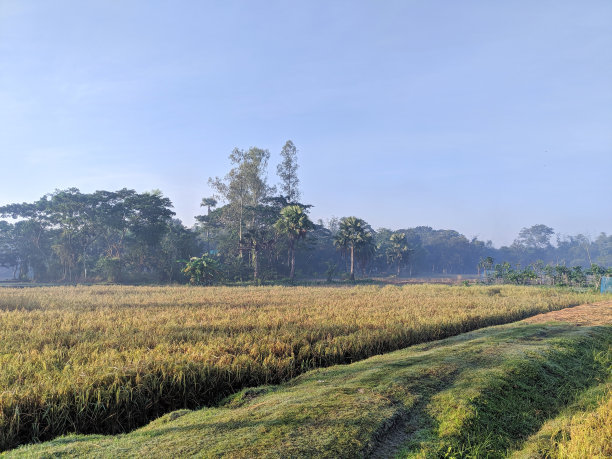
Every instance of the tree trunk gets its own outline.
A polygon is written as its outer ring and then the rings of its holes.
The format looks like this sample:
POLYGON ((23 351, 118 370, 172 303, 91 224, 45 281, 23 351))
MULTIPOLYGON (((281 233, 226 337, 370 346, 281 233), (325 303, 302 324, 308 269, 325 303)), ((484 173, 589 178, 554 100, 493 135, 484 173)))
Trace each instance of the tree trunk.
POLYGON ((258 251, 256 245, 253 249, 252 254, 253 266, 254 272, 253 276, 255 282, 258 280, 258 251))
POLYGON ((354 247, 355 246, 351 245, 351 252, 350 271, 350 277, 351 281, 354 281, 355 280, 354 271, 354 247))
POLYGON ((290 242, 290 278, 292 282, 294 280, 295 270, 295 251, 294 242, 292 239, 290 242))
POLYGON ((243 215, 243 208, 242 195, 240 198, 240 209, 239 230, 239 257, 241 258, 243 257, 242 250, 242 235, 243 215))
POLYGON ((207 245, 207 255, 210 255, 210 241, 209 232, 210 234, 209 228, 210 222, 209 218, 210 214, 210 206, 208 206, 207 209, 207 229, 206 233, 207 245))
POLYGON ((593 263, 591 259, 589 248, 589 247, 586 243, 585 246, 587 254, 589 261, 589 263, 592 267, 593 263))

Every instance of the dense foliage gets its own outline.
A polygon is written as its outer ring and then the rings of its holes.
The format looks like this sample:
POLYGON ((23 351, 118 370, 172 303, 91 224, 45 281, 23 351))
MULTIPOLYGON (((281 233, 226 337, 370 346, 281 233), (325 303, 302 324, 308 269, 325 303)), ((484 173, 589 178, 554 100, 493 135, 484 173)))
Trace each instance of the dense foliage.
POLYGON ((102 191, 87 194, 73 188, 48 194, 34 203, 13 204, 0 207, 0 216, 15 219, 15 224, 0 220, 0 264, 14 268, 14 277, 21 280, 74 282, 94 279, 114 282, 123 281, 130 282, 147 280, 170 281, 181 279, 180 266, 176 260, 198 252, 199 248, 193 233, 173 219, 172 203, 158 191, 141 194, 125 189, 114 192, 102 191))
POLYGON ((280 382, 315 367, 347 363, 418 343, 446 337, 489 325, 513 321, 538 313, 596 300, 597 294, 514 286, 488 287, 460 287, 421 285, 374 287, 243 287, 128 287, 124 286, 46 287, 27 289, 0 288, 0 449, 73 431, 110 433, 133 428, 168 411, 182 407, 192 408, 213 402, 243 387, 280 382))
POLYGON ((498 263, 493 267, 491 258, 480 261, 483 268, 483 280, 489 283, 507 283, 519 285, 549 285, 583 287, 593 287, 599 290, 602 277, 606 275, 612 275, 612 268, 604 268, 596 264, 592 264, 590 268, 584 270, 582 266, 568 267, 564 265, 554 265, 550 264, 544 265, 542 261, 538 261, 522 269, 519 263, 515 268, 509 262, 498 263))
POLYGON ((191 257, 189 261, 185 261, 185 266, 182 271, 185 274, 189 277, 190 284, 197 285, 211 285, 221 279, 221 273, 217 261, 213 258, 206 254, 201 257, 191 257))
POLYGON ((283 160, 277 167, 280 193, 266 181, 270 151, 253 147, 248 150, 235 149, 229 156, 231 167, 225 177, 208 180, 216 195, 202 199, 205 215, 196 216, 197 224, 190 229, 174 218, 171 201, 159 191, 140 193, 129 189, 83 193, 75 188, 55 191, 32 203, 11 204, 0 207, 0 279, 3 268, 8 269, 15 279, 42 282, 91 282, 138 283, 187 282, 189 278, 178 261, 208 255, 218 263, 220 275, 212 280, 260 282, 288 278, 324 278, 366 276, 424 276, 472 273, 494 269, 493 260, 508 262, 515 272, 523 272, 526 267, 537 271, 539 266, 590 268, 594 264, 606 267, 612 265, 612 235, 601 233, 595 240, 583 235, 557 237, 556 244, 551 243, 555 230, 542 224, 523 229, 510 247, 494 248, 491 242, 467 237, 453 230, 437 230, 424 226, 395 230, 383 228, 375 230, 364 220, 351 216, 312 223, 307 215, 311 205, 298 202, 300 195, 296 146, 289 140, 281 152, 283 160))

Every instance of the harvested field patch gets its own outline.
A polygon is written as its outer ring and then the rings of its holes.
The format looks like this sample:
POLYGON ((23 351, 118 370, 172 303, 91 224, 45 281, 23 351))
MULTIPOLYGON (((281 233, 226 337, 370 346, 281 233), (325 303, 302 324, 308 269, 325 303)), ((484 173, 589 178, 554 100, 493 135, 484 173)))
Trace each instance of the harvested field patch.
POLYGON ((539 323, 551 321, 565 322, 580 326, 607 325, 612 325, 612 300, 581 305, 547 313, 536 315, 525 320, 529 323, 539 323))

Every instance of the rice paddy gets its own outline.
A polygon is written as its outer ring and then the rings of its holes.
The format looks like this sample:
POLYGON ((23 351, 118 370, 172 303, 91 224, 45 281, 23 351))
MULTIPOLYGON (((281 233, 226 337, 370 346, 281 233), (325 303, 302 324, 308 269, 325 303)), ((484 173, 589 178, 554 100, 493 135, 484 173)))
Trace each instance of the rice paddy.
POLYGON ((597 300, 598 295, 560 290, 510 286, 494 287, 409 286, 315 287, 230 287, 208 288, 180 287, 123 287, 115 286, 0 289, 0 450, 70 432, 109 434, 128 431, 172 410, 210 405, 242 388, 285 381, 313 368, 352 362, 414 344, 440 339, 486 326, 510 322, 539 313, 597 300))
POLYGON ((470 457, 505 458, 516 452, 516 458, 605 457, 609 428, 600 410, 591 413, 579 428, 589 436, 579 436, 576 427, 570 430, 572 444, 555 445, 550 442, 559 438, 546 428, 548 419, 568 419, 563 408, 576 403, 584 407, 583 398, 596 401, 606 394, 600 386, 609 376, 610 354, 605 352, 612 343, 612 327, 577 326, 561 323, 530 324, 519 322, 479 330, 431 343, 421 344, 354 363, 310 371, 284 384, 245 389, 227 398, 216 407, 172 412, 133 432, 113 436, 97 435, 68 435, 37 445, 28 446, 9 451, 6 457, 174 457, 239 458, 324 457, 343 458, 366 457, 449 458, 470 457), (536 448, 529 447, 531 434, 542 437, 536 448))

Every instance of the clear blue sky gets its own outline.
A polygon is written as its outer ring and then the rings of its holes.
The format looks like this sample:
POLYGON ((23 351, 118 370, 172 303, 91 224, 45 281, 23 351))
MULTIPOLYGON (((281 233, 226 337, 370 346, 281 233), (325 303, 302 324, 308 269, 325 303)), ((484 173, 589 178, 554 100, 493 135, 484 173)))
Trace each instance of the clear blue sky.
POLYGON ((272 151, 269 182, 277 182, 275 171, 282 145, 289 138, 298 146, 303 201, 314 204, 313 218, 358 215, 377 227, 395 228, 422 225, 454 229, 501 245, 510 243, 522 227, 544 222, 563 234, 612 232, 612 1, 598 1, 304 1, 54 1, 0 0, 0 204, 34 200, 55 189, 75 186, 86 192, 127 187, 143 191, 159 188, 173 200, 178 216, 190 226, 202 197, 211 194, 206 178, 228 172, 228 155, 234 147, 258 146, 272 151))

